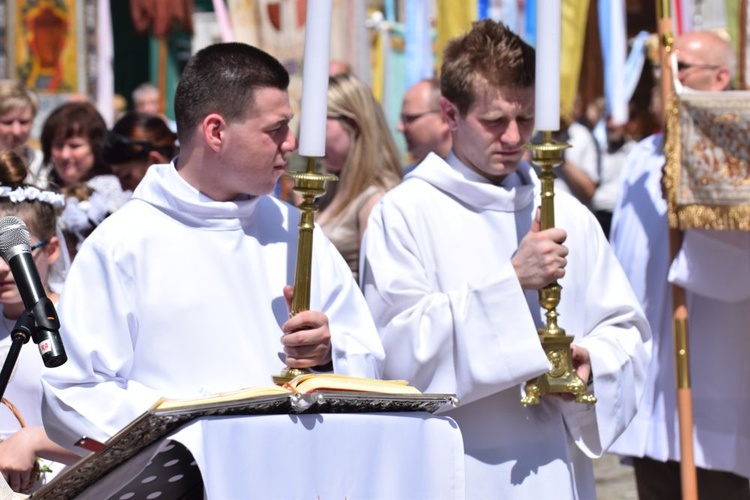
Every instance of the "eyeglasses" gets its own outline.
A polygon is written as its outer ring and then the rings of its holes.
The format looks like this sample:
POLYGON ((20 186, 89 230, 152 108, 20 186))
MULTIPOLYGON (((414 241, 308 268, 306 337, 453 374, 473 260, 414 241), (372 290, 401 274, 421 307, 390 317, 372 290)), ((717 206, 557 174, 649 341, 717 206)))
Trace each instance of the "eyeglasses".
POLYGON ((404 125, 408 125, 416 121, 420 118, 424 116, 429 114, 440 113, 440 110, 430 110, 425 112, 414 114, 409 115, 405 114, 400 114, 400 120, 404 125))
POLYGON ((33 245, 30 246, 30 249, 32 252, 37 249, 44 247, 49 241, 49 239, 48 239, 37 242, 33 245))
POLYGON ((715 70, 721 68, 718 65, 700 64, 695 63, 695 64, 683 62, 681 61, 677 61, 677 68, 678 72, 686 70, 690 68, 704 69, 715 70))

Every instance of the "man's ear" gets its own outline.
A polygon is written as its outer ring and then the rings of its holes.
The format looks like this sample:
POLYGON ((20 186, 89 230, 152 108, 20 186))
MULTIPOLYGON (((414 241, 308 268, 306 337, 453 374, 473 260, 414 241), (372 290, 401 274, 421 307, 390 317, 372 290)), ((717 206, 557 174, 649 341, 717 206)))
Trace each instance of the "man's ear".
POLYGON ((441 113, 443 120, 448 126, 451 131, 455 130, 457 127, 457 123, 459 116, 459 112, 456 106, 450 101, 444 97, 440 97, 439 102, 441 113))
POLYGON ((717 89, 729 89, 731 84, 731 75, 729 71, 726 67, 721 67, 717 70, 716 75, 717 85, 717 89))
POLYGON ((210 148, 216 152, 218 152, 221 148, 225 139, 226 123, 222 116, 215 113, 211 113, 205 117, 201 123, 201 130, 203 139, 210 148))
POLYGON ((167 158, 163 155, 157 151, 149 151, 148 158, 149 164, 165 164, 170 162, 172 158, 167 158))

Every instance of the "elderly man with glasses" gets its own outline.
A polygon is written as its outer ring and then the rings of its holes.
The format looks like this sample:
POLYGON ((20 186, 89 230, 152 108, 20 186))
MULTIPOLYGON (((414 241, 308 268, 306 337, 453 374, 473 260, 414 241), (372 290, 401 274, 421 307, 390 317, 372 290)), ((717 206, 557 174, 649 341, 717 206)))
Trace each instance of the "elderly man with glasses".
MULTIPOLYGON (((689 323, 689 342, 694 418, 694 450, 699 498, 750 499, 750 419, 750 399, 746 396, 750 373, 747 369, 747 322, 750 317, 750 232, 693 229, 684 232, 681 248, 674 261, 670 263, 666 203, 662 194, 662 171, 665 161, 662 133, 643 139, 633 150, 624 167, 619 198, 614 211, 610 241, 646 313, 653 330, 653 351, 645 392, 638 413, 628 429, 609 451, 632 457, 640 500, 680 498, 680 459, 671 307, 670 282, 686 288, 689 323)), ((682 86, 693 91, 723 91, 730 87, 736 61, 729 43, 714 33, 702 31, 685 34, 675 41, 676 77, 682 86)))
POLYGON ((440 85, 438 79, 424 79, 410 87, 404 95, 398 129, 404 136, 412 162, 405 170, 406 174, 423 160, 431 151, 444 158, 450 151, 452 143, 449 127, 442 119, 438 102, 440 97, 440 85))

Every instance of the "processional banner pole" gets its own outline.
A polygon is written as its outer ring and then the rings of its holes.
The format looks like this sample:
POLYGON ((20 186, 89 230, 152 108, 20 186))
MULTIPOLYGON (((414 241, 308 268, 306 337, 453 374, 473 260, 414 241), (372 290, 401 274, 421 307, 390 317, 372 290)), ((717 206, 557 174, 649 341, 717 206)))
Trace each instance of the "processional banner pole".
MULTIPOLYGON (((693 436, 693 412, 690 376, 688 334, 688 317, 685 292, 684 288, 673 284, 671 288, 672 299, 673 333, 675 352, 676 383, 679 430, 681 483, 683 500, 698 500, 697 477, 694 455, 693 436)), ((676 109, 672 102, 674 92, 673 88, 673 76, 671 60, 674 38, 672 30, 671 0, 656 0, 657 24, 660 44, 661 74, 661 85, 663 109, 664 144, 667 144, 667 135, 676 132, 668 127, 668 114, 676 109)), ((682 233, 679 229, 669 228, 669 240, 670 264, 674 259, 682 246, 682 233)))

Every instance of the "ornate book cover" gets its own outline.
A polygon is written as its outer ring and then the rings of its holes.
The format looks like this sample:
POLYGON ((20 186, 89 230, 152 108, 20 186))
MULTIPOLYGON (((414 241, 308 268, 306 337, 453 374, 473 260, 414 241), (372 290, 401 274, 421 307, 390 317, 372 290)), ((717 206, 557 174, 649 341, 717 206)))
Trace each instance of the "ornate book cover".
POLYGON ((141 451, 194 419, 213 416, 319 413, 410 412, 424 412, 433 413, 446 405, 457 406, 459 400, 452 394, 389 394, 374 392, 343 390, 318 390, 303 394, 275 386, 248 389, 204 398, 185 400, 161 400, 107 441, 102 449, 87 456, 63 472, 33 495, 33 499, 66 499, 73 498, 110 472, 136 455, 141 451))

